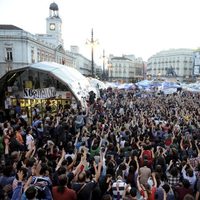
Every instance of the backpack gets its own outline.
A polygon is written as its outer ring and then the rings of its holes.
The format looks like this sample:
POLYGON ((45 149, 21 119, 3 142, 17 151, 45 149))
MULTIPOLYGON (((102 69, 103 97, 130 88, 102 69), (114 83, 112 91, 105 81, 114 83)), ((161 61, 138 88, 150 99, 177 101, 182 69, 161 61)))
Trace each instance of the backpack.
POLYGON ((39 199, 45 199, 45 195, 46 197, 45 192, 45 187, 35 186, 35 187, 37 190, 37 194, 36 198, 39 199))
POLYGON ((76 190, 77 198, 77 199, 81 199, 81 191, 85 188, 86 184, 85 182, 80 188, 77 192, 76 190))
POLYGON ((40 200, 46 199, 46 192, 47 194, 49 189, 48 186, 48 181, 45 180, 45 179, 38 177, 37 176, 32 184, 37 190, 37 193, 38 191, 36 198, 38 199, 42 199, 40 200))

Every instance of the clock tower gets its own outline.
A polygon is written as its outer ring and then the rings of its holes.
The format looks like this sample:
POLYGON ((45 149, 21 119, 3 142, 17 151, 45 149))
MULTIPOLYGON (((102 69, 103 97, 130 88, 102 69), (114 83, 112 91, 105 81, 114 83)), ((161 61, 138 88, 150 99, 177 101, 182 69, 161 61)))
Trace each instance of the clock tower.
POLYGON ((52 44, 53 42, 56 46, 60 45, 63 45, 62 32, 61 25, 62 27, 62 21, 59 15, 59 10, 58 5, 54 2, 50 4, 49 9, 49 16, 50 17, 46 18, 46 31, 47 35, 51 35, 52 37, 52 44))

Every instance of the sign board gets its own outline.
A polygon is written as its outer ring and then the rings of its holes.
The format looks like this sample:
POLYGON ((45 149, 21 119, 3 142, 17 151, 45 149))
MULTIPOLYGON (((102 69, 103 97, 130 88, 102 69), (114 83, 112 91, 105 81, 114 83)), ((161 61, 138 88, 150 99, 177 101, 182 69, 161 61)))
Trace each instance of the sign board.
POLYGON ((56 96, 56 89, 54 87, 50 87, 48 88, 34 89, 28 88, 24 88, 24 98, 35 99, 43 99, 52 98, 56 96))
POLYGON ((71 99, 72 97, 72 95, 70 91, 67 91, 66 94, 66 99, 71 99))

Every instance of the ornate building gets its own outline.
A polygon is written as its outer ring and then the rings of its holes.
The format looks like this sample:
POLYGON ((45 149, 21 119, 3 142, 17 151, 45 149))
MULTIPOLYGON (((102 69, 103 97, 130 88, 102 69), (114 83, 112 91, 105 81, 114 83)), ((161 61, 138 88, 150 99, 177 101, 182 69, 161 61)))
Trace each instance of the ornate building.
POLYGON ((108 68, 108 77, 109 81, 131 82, 134 82, 140 80, 144 78, 144 70, 145 64, 142 58, 135 58, 135 56, 133 55, 124 55, 120 57, 116 57, 112 55, 110 55, 109 58, 108 63, 109 61, 108 68))
POLYGON ((0 77, 2 77, 6 72, 11 70, 20 68, 29 64, 45 61, 54 62, 76 68, 78 70, 85 75, 91 75, 91 61, 83 56, 77 51, 68 51, 64 49, 64 43, 62 37, 62 21, 59 15, 59 9, 57 3, 51 3, 49 7, 49 17, 46 18, 46 34, 38 34, 34 35, 20 28, 13 25, 0 25, 0 77))
POLYGON ((147 66, 147 77, 152 78, 162 78, 164 79, 170 77, 176 77, 176 79, 180 81, 192 79, 193 75, 193 50, 191 49, 169 49, 171 50, 162 51, 154 55, 148 59, 147 66))

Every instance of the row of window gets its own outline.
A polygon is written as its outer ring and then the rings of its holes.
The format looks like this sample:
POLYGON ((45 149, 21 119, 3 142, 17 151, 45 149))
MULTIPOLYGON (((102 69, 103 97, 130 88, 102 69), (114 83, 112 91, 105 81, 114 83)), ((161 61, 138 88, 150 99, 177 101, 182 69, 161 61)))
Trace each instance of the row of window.
POLYGON ((131 65, 127 66, 126 65, 122 66, 121 64, 117 65, 113 65, 113 68, 117 68, 121 69, 126 68, 124 69, 129 69, 137 67, 142 67, 142 65, 140 64, 131 65))
MULTIPOLYGON (((171 61, 161 61, 155 62, 157 61, 152 62, 155 64, 166 63, 175 63, 175 62, 179 63, 181 61, 179 60, 175 61, 175 60, 171 61)), ((192 63, 192 60, 183 60, 183 62, 188 63, 186 62, 192 63)))
MULTIPOLYGON (((176 70, 182 69, 186 70, 189 69, 187 70, 192 70, 192 68, 185 67, 183 68, 175 67, 176 70)), ((164 68, 154 68, 151 70, 167 70, 169 68, 166 67, 164 68)), ((148 71, 150 70, 152 69, 148 69, 148 71)))
MULTIPOLYGON (((37 54, 37 60, 38 62, 45 61, 55 61, 55 59, 53 55, 51 54, 50 54, 43 52, 38 51, 37 54)), ((6 53, 5 60, 8 61, 13 61, 13 49, 9 47, 10 48, 6 48, 6 53)), ((66 60, 62 57, 60 55, 57 59, 58 63, 62 64, 66 64, 66 60)), ((31 51, 31 62, 34 63, 35 63, 35 54, 33 48, 31 51)))
POLYGON ((169 61, 173 61, 178 60, 176 61, 183 60, 190 60, 191 61, 192 60, 192 56, 189 55, 185 56, 181 55, 183 56, 178 57, 180 56, 175 57, 177 56, 168 56, 170 57, 166 56, 163 56, 159 58, 156 59, 156 58, 153 59, 156 61, 164 62, 169 61))

